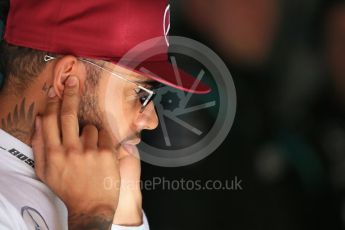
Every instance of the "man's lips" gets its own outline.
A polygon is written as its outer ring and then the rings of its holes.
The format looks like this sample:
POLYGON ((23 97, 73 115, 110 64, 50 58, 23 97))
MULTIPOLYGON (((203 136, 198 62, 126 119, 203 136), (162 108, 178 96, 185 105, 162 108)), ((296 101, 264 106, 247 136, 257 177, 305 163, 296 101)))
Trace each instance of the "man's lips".
POLYGON ((134 145, 138 145, 141 141, 141 139, 139 138, 133 138, 135 139, 128 140, 123 143, 123 144, 134 145))
MULTIPOLYGON (((130 154, 134 154, 138 151, 136 145, 127 143, 123 143, 125 144, 122 144, 122 146, 125 150, 126 152, 130 154)), ((139 140, 138 144, 140 142, 140 138, 139 140)))
POLYGON ((120 145, 126 150, 126 152, 130 153, 131 154, 136 153, 138 151, 136 145, 137 145, 141 142, 140 133, 133 134, 135 135, 130 136, 122 141, 120 145))
POLYGON ((138 145, 141 141, 141 137, 140 139, 139 135, 136 135, 136 136, 126 140, 122 142, 122 145, 125 150, 130 154, 135 154, 137 152, 137 148, 136 145, 138 145))

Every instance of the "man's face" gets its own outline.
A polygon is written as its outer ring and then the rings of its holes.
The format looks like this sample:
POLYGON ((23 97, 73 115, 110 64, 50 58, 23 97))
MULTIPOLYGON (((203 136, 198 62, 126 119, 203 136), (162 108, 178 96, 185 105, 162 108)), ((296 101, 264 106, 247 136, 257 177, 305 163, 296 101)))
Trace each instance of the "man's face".
POLYGON ((100 76, 97 83, 88 79, 86 80, 84 93, 82 98, 79 117, 82 125, 89 123, 93 124, 101 128, 108 130, 112 137, 115 146, 119 148, 119 144, 125 144, 135 145, 139 143, 140 139, 140 132, 144 129, 155 129, 158 124, 158 119, 152 102, 147 106, 143 112, 140 112, 142 104, 140 102, 138 92, 138 86, 128 81, 134 82, 148 89, 151 87, 149 83, 150 79, 144 77, 134 72, 108 62, 104 62, 104 67, 121 76, 119 77, 113 75, 106 71, 99 69, 96 71, 100 76), (120 78, 122 77, 128 79, 129 81, 120 78))

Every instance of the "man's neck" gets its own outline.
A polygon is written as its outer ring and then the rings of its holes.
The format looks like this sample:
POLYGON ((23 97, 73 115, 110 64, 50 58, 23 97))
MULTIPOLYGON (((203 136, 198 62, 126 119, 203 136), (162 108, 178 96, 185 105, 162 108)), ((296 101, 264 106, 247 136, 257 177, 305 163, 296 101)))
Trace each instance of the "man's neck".
POLYGON ((13 95, 6 95, 0 94, 0 128, 30 146, 31 142, 32 135, 34 131, 34 123, 36 115, 37 107, 37 103, 32 98, 25 96, 18 97, 13 95))

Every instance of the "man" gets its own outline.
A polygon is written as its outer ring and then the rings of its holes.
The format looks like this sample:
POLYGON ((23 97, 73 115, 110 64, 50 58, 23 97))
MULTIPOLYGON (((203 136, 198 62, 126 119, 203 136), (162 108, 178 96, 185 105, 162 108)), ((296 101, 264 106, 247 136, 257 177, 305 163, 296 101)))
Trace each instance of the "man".
MULTIPOLYGON (((0 93, 0 118, 1 122, 0 139, 0 229, 99 229, 147 229, 148 225, 142 214, 142 201, 139 183, 140 177, 140 164, 136 146, 140 141, 140 132, 145 129, 155 129, 159 123, 152 103, 155 81, 187 91, 197 93, 206 93, 210 91, 208 87, 200 83, 193 87, 194 79, 182 71, 173 68, 167 61, 167 53, 145 60, 140 66, 152 73, 142 72, 132 66, 121 66, 118 62, 131 48, 146 40, 168 34, 167 25, 168 9, 167 1, 147 0, 99 0, 95 1, 75 0, 51 0, 47 1, 33 0, 11 0, 1 52, 2 69, 5 77, 5 81, 0 93), (175 79, 174 73, 181 77, 181 81, 175 79)), ((160 42, 168 46, 168 39, 163 36, 160 42)))

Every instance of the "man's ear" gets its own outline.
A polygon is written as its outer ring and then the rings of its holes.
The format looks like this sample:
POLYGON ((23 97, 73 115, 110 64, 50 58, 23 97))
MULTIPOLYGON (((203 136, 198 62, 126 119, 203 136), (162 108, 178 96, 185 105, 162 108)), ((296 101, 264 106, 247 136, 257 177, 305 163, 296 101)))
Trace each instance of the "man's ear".
POLYGON ((85 70, 76 57, 71 55, 67 55, 56 59, 56 62, 53 68, 53 86, 55 91, 59 98, 62 98, 63 92, 65 87, 65 83, 68 78, 69 77, 73 75, 74 76, 78 77, 80 82, 80 87, 82 86, 85 80, 86 75, 85 70))

